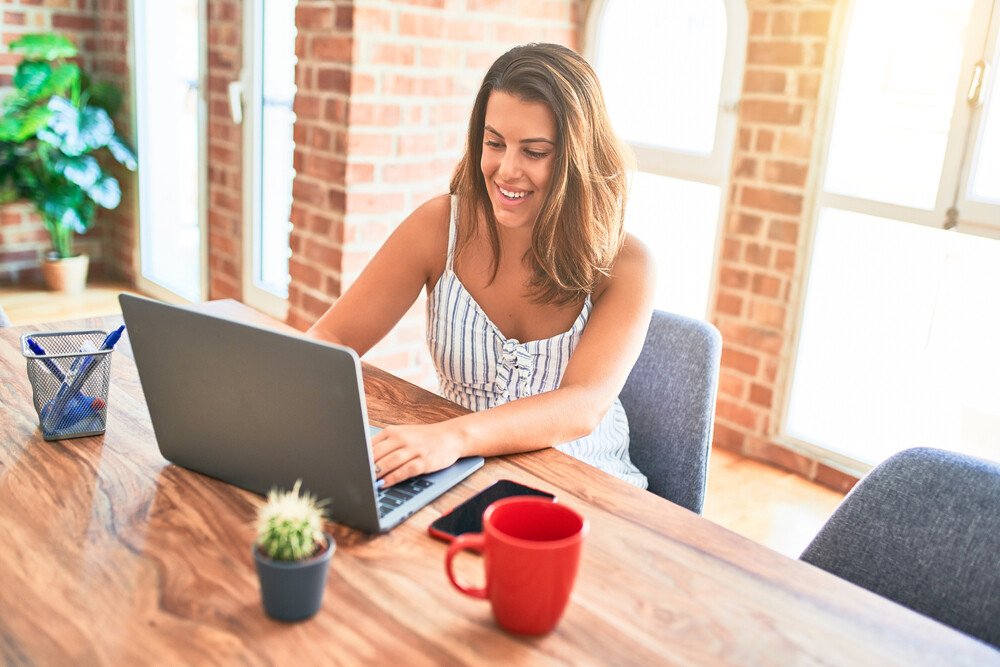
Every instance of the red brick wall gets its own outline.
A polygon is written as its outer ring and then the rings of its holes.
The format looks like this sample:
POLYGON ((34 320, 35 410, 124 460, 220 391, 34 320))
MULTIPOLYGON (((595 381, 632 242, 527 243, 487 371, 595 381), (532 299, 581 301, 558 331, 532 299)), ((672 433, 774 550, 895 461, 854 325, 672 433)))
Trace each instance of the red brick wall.
MULTIPOLYGON (((424 200, 447 191, 450 175, 462 151, 473 97, 488 66, 511 46, 530 41, 555 41, 576 48, 581 2, 574 0, 500 2, 496 0, 356 0, 352 3, 334 3, 339 23, 322 38, 302 33, 304 20, 329 25, 331 16, 319 8, 332 3, 308 3, 309 11, 300 14, 300 68, 305 55, 309 76, 298 75, 300 82, 319 88, 320 100, 306 105, 323 116, 296 130, 296 191, 289 323, 299 327, 308 326, 349 285, 396 225, 424 200), (331 124, 341 141, 333 146, 315 146, 317 129, 331 124)), ((424 301, 422 297, 396 329, 365 358, 425 387, 437 385, 424 340, 424 301)))
POLYGON ((229 106, 228 87, 230 82, 239 80, 243 60, 242 21, 242 3, 238 0, 208 0, 208 17, 207 93, 208 97, 207 146, 208 156, 207 211, 209 279, 209 299, 241 298, 243 187, 242 127, 234 123, 229 106))
POLYGON ((821 131, 819 114, 821 86, 831 67, 835 0, 808 0, 791 4, 777 0, 749 0, 749 36, 740 114, 738 144, 733 155, 731 185, 721 255, 718 266, 719 278, 712 319, 722 332, 724 342, 715 435, 717 445, 777 464, 836 487, 849 488, 854 479, 787 448, 780 441, 781 412, 790 377, 797 314, 804 286, 803 264, 808 232, 812 224, 811 198, 814 187, 811 167, 821 131))

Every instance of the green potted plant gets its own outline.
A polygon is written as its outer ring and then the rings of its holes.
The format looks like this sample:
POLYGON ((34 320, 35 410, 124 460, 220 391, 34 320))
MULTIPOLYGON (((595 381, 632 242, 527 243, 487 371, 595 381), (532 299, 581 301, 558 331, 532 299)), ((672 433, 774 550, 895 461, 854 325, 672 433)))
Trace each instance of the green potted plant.
POLYGON ((322 504, 312 494, 300 493, 301 480, 297 480, 291 491, 271 490, 258 514, 256 529, 257 536, 253 552, 260 584, 263 606, 266 613, 276 619, 286 621, 304 620, 313 616, 321 606, 326 583, 329 563, 336 547, 333 537, 322 530, 324 515, 322 504))
POLYGON ((134 152, 116 132, 112 117, 121 104, 121 92, 110 83, 93 83, 75 62, 68 61, 79 53, 72 41, 61 34, 26 34, 9 45, 10 50, 23 56, 13 77, 13 89, 4 96, 0 111, 0 204, 18 200, 32 201, 51 238, 52 248, 43 262, 43 272, 50 287, 70 291, 81 289, 85 285, 88 257, 73 252, 73 233, 83 234, 93 226, 96 207, 115 209, 121 201, 121 190, 117 179, 105 170, 98 158, 108 155, 129 170, 137 168, 134 152), (64 273, 76 275, 75 282, 64 273))

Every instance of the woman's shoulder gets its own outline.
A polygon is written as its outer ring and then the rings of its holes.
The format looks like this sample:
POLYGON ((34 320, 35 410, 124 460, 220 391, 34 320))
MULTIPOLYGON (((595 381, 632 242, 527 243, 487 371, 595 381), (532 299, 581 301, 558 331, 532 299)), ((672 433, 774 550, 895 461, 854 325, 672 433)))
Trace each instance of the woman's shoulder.
POLYGON ((594 291, 593 298, 596 302, 610 286, 617 286, 629 291, 642 289, 655 283, 655 260, 650 248, 638 238, 631 234, 627 235, 611 269, 610 274, 603 279, 594 291))
POLYGON ((448 251, 449 229, 451 213, 451 196, 446 194, 433 197, 416 208, 400 225, 397 231, 409 253, 419 255, 432 284, 437 281, 445 266, 448 251))

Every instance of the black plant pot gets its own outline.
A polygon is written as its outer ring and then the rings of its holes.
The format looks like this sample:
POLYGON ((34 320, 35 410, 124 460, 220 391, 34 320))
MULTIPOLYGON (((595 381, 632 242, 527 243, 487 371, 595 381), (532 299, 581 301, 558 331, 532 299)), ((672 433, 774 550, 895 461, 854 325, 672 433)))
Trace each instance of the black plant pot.
POLYGON ((260 584, 263 606, 266 613, 274 619, 285 621, 296 621, 308 619, 317 613, 322 603, 330 560, 335 550, 335 542, 329 534, 324 533, 327 548, 319 554, 309 559, 301 561, 275 561, 263 554, 255 543, 252 548, 260 584))

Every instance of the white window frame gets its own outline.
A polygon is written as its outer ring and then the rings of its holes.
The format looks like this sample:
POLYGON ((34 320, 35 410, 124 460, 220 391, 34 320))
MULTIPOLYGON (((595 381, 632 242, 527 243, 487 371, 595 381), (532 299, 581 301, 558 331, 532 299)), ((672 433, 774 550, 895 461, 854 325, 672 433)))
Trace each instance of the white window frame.
MULTIPOLYGON (((145 56, 142 40, 136 40, 136 27, 141 16, 141 1, 130 0, 128 4, 128 59, 131 72, 132 100, 132 126, 135 130, 138 163, 137 180, 139 187, 133 210, 136 231, 134 245, 132 249, 133 264, 136 268, 136 286, 141 292, 171 303, 190 303, 189 299, 145 277, 143 272, 141 247, 143 230, 142 223, 144 206, 141 193, 149 187, 148 176, 141 167, 145 159, 141 138, 149 132, 145 110, 147 103, 138 85, 137 77, 140 63, 145 56)), ((200 240, 199 245, 199 300, 207 300, 209 283, 207 193, 208 173, 207 122, 208 114, 207 91, 207 0, 198 0, 198 24, 199 59, 197 107, 198 145, 198 177, 199 183, 198 208, 200 240)))
MULTIPOLYGON (((244 66, 238 83, 242 91, 242 113, 244 154, 243 161, 243 203, 242 256, 242 298, 245 303, 283 322, 287 317, 289 303, 287 299, 257 285, 256 274, 260 240, 258 233, 262 215, 259 193, 262 164, 261 116, 257 111, 256 101, 263 84, 263 0, 246 0, 244 4, 244 23, 243 30, 244 52, 244 66)), ((235 104, 234 93, 231 89, 231 104, 235 104)))
MULTIPOLYGON (((726 17, 726 46, 720 90, 718 117, 712 152, 706 155, 631 141, 625 141, 635 153, 637 170, 660 176, 718 186, 720 190, 719 212, 716 222, 715 245, 708 296, 704 316, 709 317, 715 303, 718 286, 718 267, 723 241, 724 221, 727 212, 732 159, 735 147, 738 128, 738 110, 741 97, 748 31, 748 14, 745 0, 713 0, 723 3, 726 17)), ((596 56, 599 29, 609 0, 594 0, 588 11, 583 52, 586 58, 593 63, 596 56)))
MULTIPOLYGON (((971 136, 978 142, 982 113, 975 114, 964 98, 969 86, 969 77, 978 58, 977 51, 984 42, 990 28, 990 0, 973 0, 967 50, 963 55, 952 118, 934 210, 927 210, 828 192, 824 190, 837 96, 847 49, 847 36, 858 0, 850 0, 844 7, 833 9, 831 24, 839 26, 832 70, 822 85, 818 120, 822 125, 821 139, 810 163, 810 172, 815 174, 815 194, 803 212, 803 221, 808 220, 807 235, 801 256, 803 282, 796 308, 792 348, 781 388, 782 398, 776 420, 781 429, 774 437, 776 443, 836 469, 860 478, 873 468, 871 464, 789 435, 787 425, 794 371, 797 364, 820 211, 826 207, 942 229, 948 210, 952 205, 956 186, 960 188, 958 202, 960 218, 953 232, 1000 238, 1000 222, 989 224, 988 208, 992 208, 995 217, 1000 207, 966 200, 968 174, 976 151, 970 151, 963 169, 959 170, 967 134, 971 125, 971 136)), ((988 58, 996 47, 996 36, 1000 14, 999 8, 992 17, 993 34, 986 54, 988 58)))

